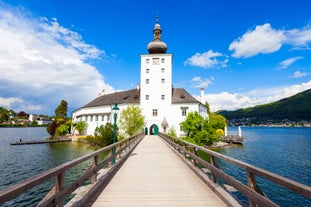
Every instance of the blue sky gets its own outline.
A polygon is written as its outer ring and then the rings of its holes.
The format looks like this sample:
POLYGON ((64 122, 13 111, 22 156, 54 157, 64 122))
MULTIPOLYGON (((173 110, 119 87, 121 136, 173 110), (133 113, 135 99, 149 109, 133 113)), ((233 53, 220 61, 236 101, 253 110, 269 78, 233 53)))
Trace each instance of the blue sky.
POLYGON ((205 88, 205 99, 210 105, 212 111, 225 109, 232 110, 272 102, 311 88, 311 2, 307 0, 279 1, 216 0, 168 1, 161 0, 155 1, 131 0, 108 1, 98 0, 65 0, 0 0, 0 106, 30 113, 53 115, 55 109, 63 98, 69 103, 69 113, 96 98, 103 89, 106 93, 135 88, 140 81, 140 54, 147 54, 147 45, 153 38, 152 30, 158 15, 162 31, 162 39, 168 46, 167 53, 173 53, 173 87, 184 88, 195 97, 199 98, 201 86, 205 88))

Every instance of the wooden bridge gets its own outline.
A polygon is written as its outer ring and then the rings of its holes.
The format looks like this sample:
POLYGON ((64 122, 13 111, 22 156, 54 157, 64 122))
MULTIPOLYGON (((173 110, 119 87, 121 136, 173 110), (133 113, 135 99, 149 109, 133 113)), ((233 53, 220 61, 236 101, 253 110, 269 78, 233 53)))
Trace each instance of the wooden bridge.
POLYGON ((47 196, 37 206, 62 206, 65 199, 69 196, 76 195, 66 206, 193 206, 242 206, 217 182, 221 180, 246 196, 249 200, 249 206, 278 206, 273 203, 256 184, 256 175, 278 184, 310 199, 311 199, 311 188, 301 184, 215 152, 186 142, 179 139, 161 134, 157 136, 145 136, 141 134, 129 138, 72 161, 59 166, 21 183, 0 191, 0 204, 10 200, 22 193, 52 178, 56 178, 56 185, 47 196), (215 159, 220 159, 239 167, 246 171, 248 183, 244 184, 224 173, 216 164, 215 159), (81 163, 92 159, 92 164, 81 176, 69 184, 65 185, 65 172, 81 163), (93 183, 88 186, 83 186, 86 181, 91 179, 93 183), (85 189, 78 192, 81 186, 85 189), (208 155, 208 161, 204 155, 208 155))

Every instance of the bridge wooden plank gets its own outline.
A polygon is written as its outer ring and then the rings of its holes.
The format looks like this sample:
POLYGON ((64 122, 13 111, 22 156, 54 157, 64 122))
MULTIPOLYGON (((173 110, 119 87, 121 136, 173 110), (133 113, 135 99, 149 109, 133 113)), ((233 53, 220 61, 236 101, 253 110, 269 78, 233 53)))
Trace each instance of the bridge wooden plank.
POLYGON ((226 206, 217 196, 165 143, 157 136, 146 136, 134 151, 99 197, 93 205, 94 207, 109 206, 177 206, 226 206))

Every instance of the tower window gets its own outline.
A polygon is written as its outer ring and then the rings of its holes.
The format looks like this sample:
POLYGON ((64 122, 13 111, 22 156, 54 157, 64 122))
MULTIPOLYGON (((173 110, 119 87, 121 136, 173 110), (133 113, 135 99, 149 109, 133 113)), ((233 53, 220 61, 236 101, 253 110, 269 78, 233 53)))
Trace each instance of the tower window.
POLYGON ((152 60, 152 64, 157 65, 159 64, 159 58, 153 58, 152 60))
POLYGON ((149 79, 146 79, 146 84, 149 84, 149 79))
POLYGON ((164 73, 165 73, 165 68, 161 68, 161 72, 164 73))
POLYGON ((145 98, 147 100, 149 100, 149 95, 146 95, 145 98))
POLYGON ((165 95, 161 95, 161 99, 164 100, 165 100, 165 95))
POLYGON ((161 63, 165 63, 165 59, 163 58, 161 58, 161 63))
POLYGON ((153 112, 153 116, 157 116, 158 110, 157 109, 153 109, 152 114, 153 112))
POLYGON ((149 64, 150 63, 150 59, 146 59, 146 63, 149 64))
POLYGON ((146 73, 149 73, 150 71, 150 69, 146 69, 146 73))
POLYGON ((162 84, 165 83, 165 79, 161 79, 161 82, 162 84))

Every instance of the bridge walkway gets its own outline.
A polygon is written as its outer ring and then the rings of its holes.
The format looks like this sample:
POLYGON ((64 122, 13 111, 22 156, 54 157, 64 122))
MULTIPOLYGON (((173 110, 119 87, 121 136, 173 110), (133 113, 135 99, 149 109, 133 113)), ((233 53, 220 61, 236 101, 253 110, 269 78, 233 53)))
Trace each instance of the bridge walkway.
POLYGON ((159 136, 146 136, 137 147, 132 154, 116 174, 108 185, 99 196, 92 207, 111 206, 136 206, 211 206, 215 207, 222 206, 226 206, 221 200, 170 148, 159 136))

